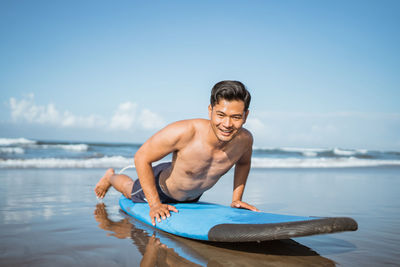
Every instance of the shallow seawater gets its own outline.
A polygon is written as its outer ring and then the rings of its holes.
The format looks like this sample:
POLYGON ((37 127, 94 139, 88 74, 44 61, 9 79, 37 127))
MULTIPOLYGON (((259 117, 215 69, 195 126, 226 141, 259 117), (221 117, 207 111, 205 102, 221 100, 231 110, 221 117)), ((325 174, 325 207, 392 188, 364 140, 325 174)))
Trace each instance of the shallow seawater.
MULTIPOLYGON (((254 243, 217 243, 201 242, 177 237, 157 230, 133 219, 121 212, 118 205, 119 193, 111 189, 103 202, 98 202, 93 192, 94 185, 103 174, 104 169, 0 169, 0 266, 7 266, 92 266, 198 266, 365 266, 396 265, 400 260, 398 249, 400 245, 400 233, 398 225, 400 218, 400 203, 398 193, 400 186, 400 168, 383 168, 308 169, 255 169, 250 174, 244 200, 255 205, 264 212, 317 216, 345 216, 354 218, 359 224, 359 231, 305 237, 288 240, 254 243)), ((213 189, 203 195, 202 200, 228 205, 231 197, 233 172, 229 172, 213 189)), ((136 176, 132 169, 128 174, 136 176)))

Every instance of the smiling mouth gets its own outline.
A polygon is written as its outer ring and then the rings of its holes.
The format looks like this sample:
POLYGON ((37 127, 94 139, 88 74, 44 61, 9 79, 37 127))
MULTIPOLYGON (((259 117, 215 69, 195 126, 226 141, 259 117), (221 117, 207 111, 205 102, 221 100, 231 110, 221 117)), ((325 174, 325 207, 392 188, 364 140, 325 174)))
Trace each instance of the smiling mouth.
POLYGON ((232 134, 233 132, 232 128, 231 130, 224 130, 219 128, 220 132, 224 135, 228 136, 232 134))

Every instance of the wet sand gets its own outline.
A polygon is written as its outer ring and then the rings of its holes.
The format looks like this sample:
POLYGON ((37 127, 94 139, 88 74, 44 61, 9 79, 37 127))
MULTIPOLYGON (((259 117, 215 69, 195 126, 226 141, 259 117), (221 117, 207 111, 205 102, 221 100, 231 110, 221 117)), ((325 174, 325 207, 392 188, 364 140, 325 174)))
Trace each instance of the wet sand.
MULTIPOLYGON (((140 266, 225 266, 333 266, 337 264, 345 266, 365 266, 396 265, 399 261, 400 232, 398 226, 400 218, 400 203, 398 193, 400 186, 400 168, 352 168, 345 169, 254 169, 250 175, 244 200, 267 212, 302 215, 329 216, 349 216, 358 221, 359 231, 298 238, 291 240, 255 243, 218 243, 200 242, 182 238, 158 231, 131 218, 120 211, 118 204, 119 193, 111 189, 102 203, 98 202, 93 192, 93 187, 104 173, 104 169, 0 169, 0 266, 140 266)), ((232 187, 232 172, 230 172, 211 190, 203 195, 202 200, 228 205, 230 200, 232 187)), ((135 171, 128 171, 128 175, 135 175, 135 171)))

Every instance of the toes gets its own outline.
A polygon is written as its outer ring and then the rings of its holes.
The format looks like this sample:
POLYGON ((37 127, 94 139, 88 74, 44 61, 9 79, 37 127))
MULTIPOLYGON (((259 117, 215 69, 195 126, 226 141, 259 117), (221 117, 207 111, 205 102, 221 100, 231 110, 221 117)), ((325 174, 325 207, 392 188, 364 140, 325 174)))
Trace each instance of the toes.
POLYGON ((115 170, 112 168, 111 168, 107 170, 106 173, 106 174, 110 176, 115 174, 115 170))

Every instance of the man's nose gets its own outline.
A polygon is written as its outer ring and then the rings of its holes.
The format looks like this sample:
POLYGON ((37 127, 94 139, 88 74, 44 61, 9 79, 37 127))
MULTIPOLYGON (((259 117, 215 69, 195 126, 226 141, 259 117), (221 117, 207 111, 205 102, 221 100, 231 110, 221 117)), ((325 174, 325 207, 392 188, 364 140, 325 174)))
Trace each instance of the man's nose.
POLYGON ((232 126, 232 122, 231 118, 227 116, 227 117, 224 118, 223 122, 223 126, 227 128, 231 127, 232 126))

